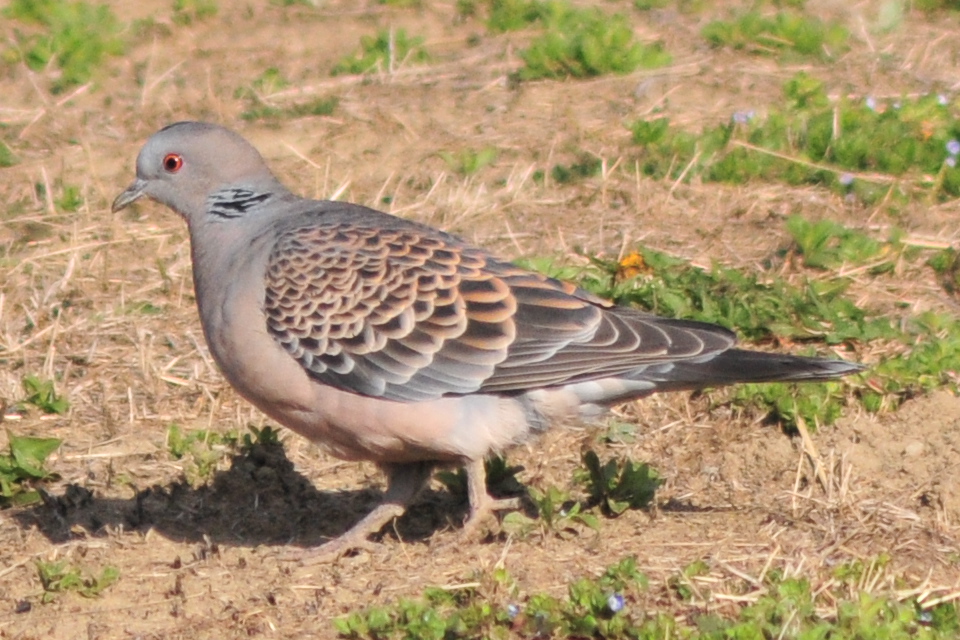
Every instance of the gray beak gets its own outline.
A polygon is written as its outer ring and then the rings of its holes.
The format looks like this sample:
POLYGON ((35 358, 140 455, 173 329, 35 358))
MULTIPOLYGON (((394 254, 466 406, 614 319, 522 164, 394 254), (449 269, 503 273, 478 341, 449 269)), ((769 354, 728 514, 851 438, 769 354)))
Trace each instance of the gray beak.
POLYGON ((113 202, 111 209, 114 213, 126 207, 143 196, 147 187, 147 183, 145 180, 138 178, 120 194, 116 198, 113 202))

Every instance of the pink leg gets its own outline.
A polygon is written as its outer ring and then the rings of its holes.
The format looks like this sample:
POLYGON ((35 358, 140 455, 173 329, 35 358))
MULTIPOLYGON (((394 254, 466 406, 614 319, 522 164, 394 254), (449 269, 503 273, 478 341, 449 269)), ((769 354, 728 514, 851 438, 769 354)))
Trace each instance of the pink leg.
POLYGON ((469 461, 465 467, 467 475, 468 496, 470 507, 470 512, 465 524, 464 530, 468 535, 474 533, 480 525, 493 515, 495 511, 520 508, 520 498, 495 499, 490 496, 486 488, 486 477, 483 459, 469 461))
POLYGON ((408 506, 416 497, 430 477, 433 467, 432 463, 413 463, 409 464, 387 464, 381 465, 388 477, 387 488, 382 503, 348 530, 336 538, 315 548, 303 550, 290 550, 282 553, 282 560, 299 560, 306 564, 316 564, 335 561, 350 551, 359 549, 372 550, 378 546, 368 540, 369 536, 377 532, 387 523, 403 514, 408 506))

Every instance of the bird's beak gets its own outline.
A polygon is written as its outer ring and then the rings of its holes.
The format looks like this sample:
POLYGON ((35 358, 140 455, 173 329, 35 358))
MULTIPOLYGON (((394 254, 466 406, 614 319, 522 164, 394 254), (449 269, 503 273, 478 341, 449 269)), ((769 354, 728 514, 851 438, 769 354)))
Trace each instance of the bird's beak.
POLYGON ((126 207, 143 196, 147 187, 147 183, 145 180, 138 178, 114 199, 111 209, 114 213, 126 207))

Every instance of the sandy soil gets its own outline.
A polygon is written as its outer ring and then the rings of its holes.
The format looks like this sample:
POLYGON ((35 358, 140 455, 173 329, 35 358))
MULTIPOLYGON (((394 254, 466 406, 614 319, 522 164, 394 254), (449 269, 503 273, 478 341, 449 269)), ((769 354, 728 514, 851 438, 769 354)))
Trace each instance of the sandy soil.
MULTIPOLYGON (((256 144, 285 183, 302 193, 371 205, 454 231, 507 257, 550 255, 574 265, 583 251, 614 257, 637 242, 693 260, 752 269, 785 246, 784 216, 828 217, 884 237, 896 225, 918 242, 941 247, 957 241, 957 203, 919 203, 891 212, 851 203, 822 190, 761 184, 738 187, 649 181, 634 175, 628 122, 660 111, 692 129, 729 118, 735 109, 763 110, 779 101, 781 83, 802 68, 826 80, 835 94, 890 96, 955 88, 960 52, 957 17, 907 14, 898 30, 881 34, 873 28, 879 3, 817 5, 848 24, 852 49, 832 63, 787 62, 707 48, 698 36, 701 25, 724 10, 689 15, 670 10, 638 13, 628 1, 601 4, 630 15, 642 39, 662 39, 676 60, 668 69, 582 81, 515 83, 508 77, 531 33, 490 36, 478 20, 458 20, 452 0, 410 10, 334 1, 311 7, 221 1, 218 16, 188 25, 173 24, 169 2, 119 0, 111 5, 125 22, 155 16, 155 25, 131 33, 126 55, 109 60, 95 82, 65 96, 48 93, 51 75, 13 64, 0 67, 0 135, 22 162, 1 171, 0 398, 19 401, 24 374, 56 379, 72 406, 65 416, 7 410, 5 426, 17 433, 59 437, 64 444, 49 466, 60 475, 43 505, 0 511, 0 638, 117 638, 332 637, 329 618, 362 606, 415 596, 426 586, 474 582, 497 566, 509 569, 523 592, 565 593, 567 582, 635 554, 659 606, 681 617, 710 610, 729 614, 758 595, 758 579, 774 568, 828 587, 835 566, 889 554, 889 562, 869 573, 861 588, 897 596, 955 593, 960 587, 960 491, 953 479, 960 464, 960 400, 945 390, 912 399, 893 411, 871 416, 851 405, 838 423, 804 441, 722 404, 723 394, 660 396, 618 409, 616 419, 638 425, 636 442, 614 446, 597 442, 598 429, 558 429, 508 455, 527 486, 569 488, 583 448, 651 463, 665 478, 653 509, 602 520, 599 532, 462 541, 459 527, 467 507, 438 483, 384 536, 378 548, 327 566, 302 566, 280 556, 340 533, 378 501, 383 482, 373 465, 339 462, 287 432, 283 448, 223 457, 210 478, 196 480, 189 460, 174 460, 165 443, 166 428, 236 430, 268 423, 223 383, 204 346, 194 306, 186 229, 175 216, 152 203, 112 216, 108 203, 132 179, 134 158, 144 139, 166 122, 205 118, 235 127, 256 144), (365 35, 388 25, 424 35, 434 60, 366 78, 330 77, 329 69, 365 35), (251 104, 236 93, 275 66, 292 86, 265 99, 279 107, 327 96, 340 100, 332 116, 247 122, 240 116, 251 104), (121 579, 95 599, 67 592, 44 604, 35 562, 62 559, 91 572, 115 565, 121 579), (604 159, 603 175, 567 185, 534 182, 532 174, 585 153, 604 159), (498 161, 471 177, 452 174, 439 152, 497 147, 498 161), (711 568, 693 581, 698 597, 681 602, 666 581, 700 558, 711 568), (57 196, 66 184, 79 186, 86 202, 77 213, 61 214, 35 187, 57 196)), ((953 309, 931 271, 906 264, 884 277, 858 279, 853 290, 876 309, 953 309)), ((865 346, 861 355, 869 364, 881 357, 865 346)), ((8 44, 15 25, 0 23, 8 44)))

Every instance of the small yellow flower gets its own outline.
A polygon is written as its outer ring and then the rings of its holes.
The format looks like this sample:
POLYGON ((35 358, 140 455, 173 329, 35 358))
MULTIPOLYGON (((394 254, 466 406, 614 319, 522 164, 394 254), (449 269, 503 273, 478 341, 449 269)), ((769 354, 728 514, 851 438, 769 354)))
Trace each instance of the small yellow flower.
POLYGON ((652 269, 645 262, 642 255, 635 251, 623 257, 618 263, 615 278, 618 281, 628 280, 644 273, 651 273, 652 269))

